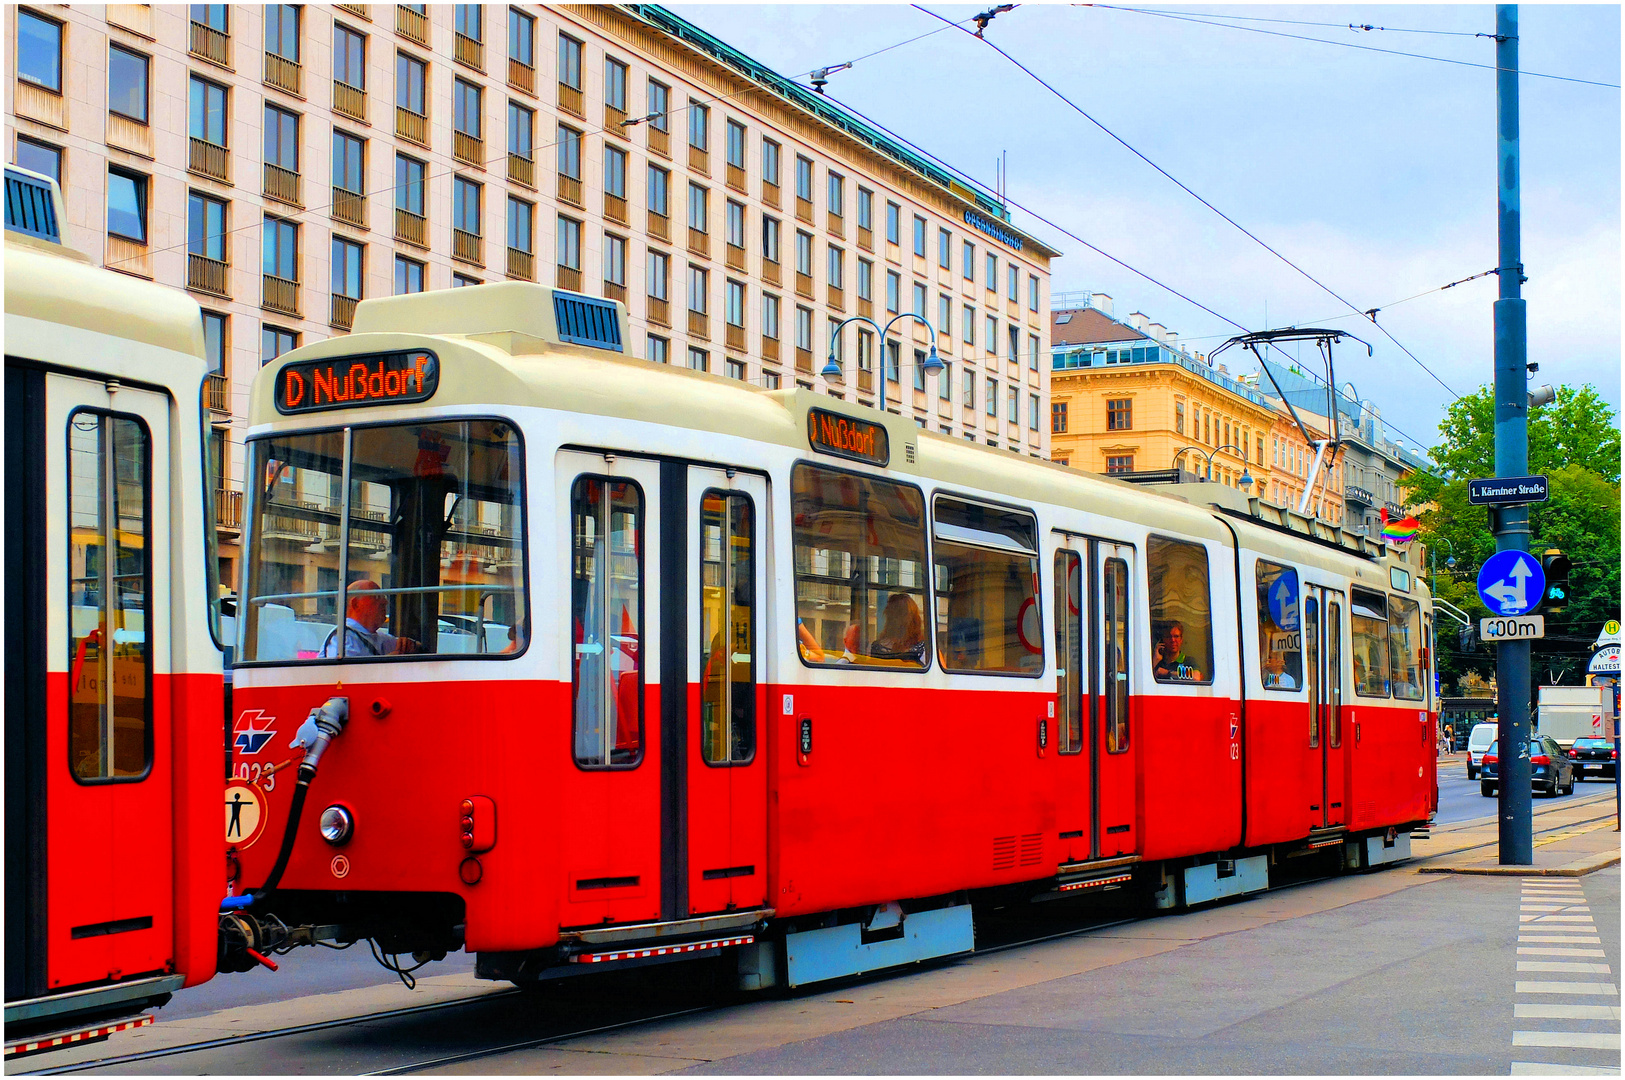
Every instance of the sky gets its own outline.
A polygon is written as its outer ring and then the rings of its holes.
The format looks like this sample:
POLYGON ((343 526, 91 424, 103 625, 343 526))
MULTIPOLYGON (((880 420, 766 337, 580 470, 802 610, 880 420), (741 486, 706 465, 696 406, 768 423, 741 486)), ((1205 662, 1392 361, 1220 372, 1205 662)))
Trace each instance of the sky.
MULTIPOLYGON (((1442 380, 1442 386, 1378 328, 1217 215, 984 43, 907 5, 672 5, 672 10, 790 78, 857 58, 941 27, 943 32, 888 50, 831 76, 826 92, 993 189, 996 160, 1006 154, 1009 198, 1249 330, 1317 325, 1343 329, 1372 343, 1374 355, 1347 339, 1336 351, 1336 378, 1378 406, 1390 437, 1424 449, 1438 443, 1438 425, 1453 397, 1493 381, 1493 275, 1439 292, 1438 287, 1494 268, 1497 261, 1495 41, 1495 8, 1489 5, 1231 6, 1162 5, 1137 9, 1027 3, 994 18, 985 35, 1128 144, 1355 307, 1377 308, 1380 325, 1442 380), (1246 18, 1223 26, 1151 14, 1148 10, 1246 18), (1480 68, 1367 50, 1387 50, 1488 65, 1480 68)), ((1520 78, 1523 228, 1530 361, 1541 365, 1535 383, 1593 384, 1617 411, 1620 401, 1620 90, 1527 75, 1520 78)), ((1141 311, 1204 353, 1237 331, 1229 324, 1012 207, 1012 222, 1065 254, 1052 265, 1051 290, 1109 293, 1119 318, 1141 311)), ((1621 17, 1618 5, 1521 5, 1521 70, 1620 84, 1621 17)), ((950 20, 966 20, 984 7, 927 5, 950 20)), ((1304 346, 1305 367, 1325 375, 1312 346, 1304 346)), ((1250 358, 1231 350, 1231 371, 1251 370, 1250 358)))

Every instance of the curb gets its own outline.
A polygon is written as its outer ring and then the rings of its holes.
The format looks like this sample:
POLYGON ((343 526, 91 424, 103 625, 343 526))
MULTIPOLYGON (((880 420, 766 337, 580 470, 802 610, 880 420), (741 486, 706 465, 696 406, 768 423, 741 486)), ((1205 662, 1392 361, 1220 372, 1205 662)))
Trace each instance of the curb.
POLYGON ((1454 874, 1488 876, 1507 876, 1530 877, 1540 876, 1579 877, 1619 864, 1621 860, 1621 852, 1611 851, 1556 867, 1542 867, 1507 865, 1450 867, 1446 866, 1420 867, 1415 871, 1420 874, 1454 874))

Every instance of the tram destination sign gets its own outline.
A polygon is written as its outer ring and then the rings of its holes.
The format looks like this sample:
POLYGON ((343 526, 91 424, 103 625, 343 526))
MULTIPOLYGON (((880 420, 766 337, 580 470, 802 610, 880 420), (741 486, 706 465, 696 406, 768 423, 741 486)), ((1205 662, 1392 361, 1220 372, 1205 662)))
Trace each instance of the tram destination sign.
POLYGON ((1469 480, 1468 493, 1469 503, 1475 505, 1520 505, 1548 501, 1548 481, 1545 475, 1530 476, 1476 479, 1469 480))
POLYGON ((808 414, 808 436, 811 447, 816 451, 884 467, 889 463, 889 437, 886 428, 881 424, 865 421, 813 407, 808 414))
POLYGON ((288 415, 351 407, 422 402, 433 396, 438 387, 438 360, 431 351, 415 350, 400 352, 340 357, 290 363, 276 374, 273 386, 274 405, 281 414, 288 415))

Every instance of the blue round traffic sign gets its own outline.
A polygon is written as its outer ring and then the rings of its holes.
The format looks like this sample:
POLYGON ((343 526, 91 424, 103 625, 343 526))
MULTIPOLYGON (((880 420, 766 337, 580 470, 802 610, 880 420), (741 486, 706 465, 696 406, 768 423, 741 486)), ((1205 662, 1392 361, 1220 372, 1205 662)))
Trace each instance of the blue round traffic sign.
POLYGON ((1296 569, 1288 568, 1277 577, 1267 590, 1267 600, 1270 616, 1276 627, 1284 631, 1297 631, 1299 627, 1298 602, 1298 581, 1296 569))
POLYGON ((1504 616, 1513 616, 1525 614, 1537 606, 1544 594, 1546 582, 1539 560, 1527 553, 1516 551, 1501 551, 1485 561, 1478 575, 1477 586, 1481 601, 1493 613, 1504 616))

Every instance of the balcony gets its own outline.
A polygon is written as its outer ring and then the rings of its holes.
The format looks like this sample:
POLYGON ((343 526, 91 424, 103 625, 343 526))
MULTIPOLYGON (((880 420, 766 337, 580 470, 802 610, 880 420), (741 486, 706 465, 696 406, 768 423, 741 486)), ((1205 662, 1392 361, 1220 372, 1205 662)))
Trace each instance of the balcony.
POLYGON ((746 255, 745 247, 729 243, 725 247, 725 260, 728 268, 745 273, 746 267, 745 263, 746 255))
POLYGON ((223 297, 228 295, 229 264, 224 261, 193 253, 188 253, 188 288, 223 297))
POLYGON ((302 66, 296 62, 271 52, 265 52, 264 57, 263 81, 268 85, 296 96, 302 96, 302 66))
POLYGON ((709 341, 709 321, 706 313, 690 309, 687 314, 688 336, 709 341))
POLYGON ((534 96, 535 92, 536 71, 534 67, 509 57, 507 80, 509 84, 526 93, 534 96))
POLYGON ((507 273, 510 278, 515 278, 527 281, 534 281, 535 275, 535 261, 533 253, 512 247, 507 247, 507 273))
POLYGON ((483 139, 462 131, 453 130, 453 157, 462 163, 482 169, 484 168, 484 154, 483 139))
POLYGON ((871 394, 874 392, 874 372, 870 369, 860 367, 858 374, 858 388, 860 393, 871 394))
POLYGON ((454 33, 454 44, 453 57, 456 62, 477 70, 483 71, 484 67, 483 55, 484 51, 483 42, 474 39, 460 33, 454 33))
POLYGON ((730 187, 741 192, 746 192, 747 180, 745 170, 742 166, 736 165, 730 162, 726 166, 726 184, 730 187))
POLYGON ((844 238, 844 216, 830 211, 827 215, 827 231, 838 238, 844 238))
POLYGON ((190 25, 189 51, 192 55, 223 68, 230 70, 230 35, 193 20, 190 25))
POLYGON ((777 287, 781 286, 782 282, 781 263, 771 260, 764 257, 762 261, 762 276, 764 283, 777 287))
POLYGON ((690 227, 688 231, 687 250, 700 257, 709 258, 710 253, 709 233, 690 227))
POLYGON ((857 242, 860 248, 866 251, 873 252, 873 234, 872 229, 859 225, 857 232, 857 242))
POLYGON ((567 291, 580 292, 582 288, 582 274, 580 268, 561 265, 556 265, 556 286, 567 291))
POLYGON ((688 148, 688 164, 690 169, 709 177, 710 175, 709 152, 694 146, 690 144, 688 148))
POLYGON ((362 229, 367 228, 367 203, 365 194, 352 192, 338 187, 332 187, 330 212, 333 219, 362 229))
POLYGON ((650 152, 670 159, 670 136, 669 131, 659 129, 653 126, 651 122, 647 127, 647 145, 650 152))
POLYGON ((813 205, 810 199, 804 198, 798 195, 795 200, 795 214, 796 218, 808 224, 813 224, 813 205))
POLYGON ((628 208, 626 199, 620 196, 606 193, 604 197, 604 218, 623 225, 628 224, 628 208))
POLYGON ((367 95, 363 89, 351 86, 335 79, 333 85, 333 110, 339 114, 362 123, 368 123, 367 108, 367 95))
POLYGON ((797 271, 795 275, 795 291, 800 295, 807 298, 813 298, 813 280, 810 274, 797 271))
POLYGON ((302 179, 299 173, 268 162, 264 166, 263 194, 267 197, 297 207, 302 207, 302 179))
POLYGON ((214 503, 215 525, 218 530, 225 532, 240 532, 242 528, 243 514, 243 491, 234 487, 219 487, 214 490, 214 503))
POLYGON ((606 281, 603 284, 603 294, 606 298, 623 303, 627 303, 627 288, 622 284, 606 281))
POLYGON ((844 311, 844 288, 831 285, 827 287, 827 302, 828 306, 839 311, 844 311))
POLYGON ((744 326, 729 323, 725 327, 725 343, 727 348, 739 352, 744 352, 746 348, 746 332, 744 326))
POLYGON ((262 306, 266 309, 294 316, 300 316, 299 299, 299 282, 269 274, 263 274, 263 283, 262 306))
POLYGON ((347 330, 353 326, 355 311, 359 299, 339 294, 331 294, 330 325, 335 328, 347 330))
POLYGON ((795 362, 796 370, 800 373, 809 374, 813 373, 813 359, 811 349, 797 346, 795 350, 795 362))
POLYGON ((428 146, 428 117, 398 105, 396 109, 396 121, 397 136, 424 147, 428 146))
POLYGON ((395 210, 395 220, 394 235, 397 240, 422 248, 428 248, 426 217, 398 207, 395 210))
POLYGON ((647 298, 648 309, 647 316, 650 322, 667 328, 671 327, 670 307, 669 300, 652 297, 647 298))
POLYGON ((367 22, 372 22, 371 6, 363 4, 335 4, 335 8, 367 22))
POLYGON ((629 138, 628 129, 623 125, 629 116, 624 109, 617 108, 606 103, 605 110, 604 131, 623 139, 629 138))
POLYGON ((769 360, 776 362, 780 359, 780 341, 776 338, 763 336, 761 340, 761 356, 764 361, 769 360))
POLYGON ((651 237, 666 242, 670 242, 670 218, 666 215, 660 214, 651 210, 648 214, 648 232, 651 237))
POLYGON ((453 258, 461 261, 483 266, 483 241, 480 235, 453 227, 453 258))
POLYGON ((535 188, 535 166, 534 161, 531 157, 511 152, 507 155, 507 176, 509 180, 530 188, 535 188))
POLYGON ((584 95, 581 88, 560 82, 558 86, 558 104, 561 109, 578 117, 584 119, 584 95))
POLYGON ((763 180, 763 186, 762 199, 765 205, 778 210, 781 206, 781 190, 779 184, 763 180))
POLYGON ((425 47, 429 46, 429 22, 426 15, 413 10, 404 5, 396 5, 396 31, 402 36, 425 47))
POLYGON ((189 151, 188 170, 229 184, 229 153, 227 148, 192 136, 189 140, 189 151))
POLYGON ((577 207, 583 207, 582 198, 582 182, 579 178, 560 173, 557 177, 557 197, 560 201, 569 203, 577 207))
POLYGON ((205 407, 212 412, 229 416, 231 411, 230 402, 230 384, 228 376, 221 373, 210 373, 206 376, 205 391, 205 407))
POLYGON ((873 301, 869 299, 859 298, 857 304, 858 314, 868 318, 874 318, 873 301))

